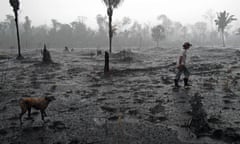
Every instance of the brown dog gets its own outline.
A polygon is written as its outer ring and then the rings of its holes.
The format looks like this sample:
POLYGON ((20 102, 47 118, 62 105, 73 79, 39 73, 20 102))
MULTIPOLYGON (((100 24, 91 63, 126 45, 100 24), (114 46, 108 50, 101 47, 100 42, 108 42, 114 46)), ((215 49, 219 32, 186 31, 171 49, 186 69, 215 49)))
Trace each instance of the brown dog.
POLYGON ((56 99, 54 98, 56 97, 50 96, 52 97, 39 97, 41 98, 33 97, 25 97, 20 99, 19 104, 21 108, 20 118, 20 122, 22 125, 22 117, 26 112, 27 110, 28 112, 28 117, 31 117, 31 109, 32 107, 38 110, 40 110, 42 119, 44 122, 44 116, 47 116, 45 110, 50 102, 56 99))

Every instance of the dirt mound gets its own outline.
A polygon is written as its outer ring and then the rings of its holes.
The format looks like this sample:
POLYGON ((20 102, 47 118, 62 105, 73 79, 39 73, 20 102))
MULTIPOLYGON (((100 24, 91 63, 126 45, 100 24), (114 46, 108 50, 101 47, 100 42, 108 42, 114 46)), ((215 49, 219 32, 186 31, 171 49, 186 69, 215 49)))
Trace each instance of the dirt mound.
POLYGON ((110 55, 111 58, 116 60, 120 62, 142 62, 144 58, 145 60, 147 57, 146 55, 139 53, 133 52, 130 50, 123 50, 117 53, 114 53, 110 55))
POLYGON ((235 53, 237 56, 240 56, 240 50, 236 50, 235 53))
POLYGON ((7 55, 0 54, 0 60, 8 59, 11 58, 7 55))

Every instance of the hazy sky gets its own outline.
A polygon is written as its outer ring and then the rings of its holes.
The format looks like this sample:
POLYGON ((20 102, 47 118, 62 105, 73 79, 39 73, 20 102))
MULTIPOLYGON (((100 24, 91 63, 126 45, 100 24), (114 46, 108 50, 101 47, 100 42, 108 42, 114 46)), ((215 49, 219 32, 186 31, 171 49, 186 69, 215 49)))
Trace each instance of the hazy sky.
MULTIPOLYGON (((162 14, 166 14, 171 20, 178 21, 184 24, 192 24, 198 21, 204 21, 203 15, 210 9, 216 12, 225 10, 239 19, 235 24, 240 26, 240 10, 239 6, 240 4, 240 0, 124 0, 120 7, 114 11, 113 19, 116 20, 116 19, 120 20, 122 17, 126 16, 143 23, 153 24, 157 22, 156 17, 162 14)), ((63 23, 69 23, 77 19, 78 16, 88 17, 85 22, 93 27, 97 26, 96 25, 96 15, 99 14, 106 15, 106 8, 102 0, 20 0, 21 4, 20 19, 22 22, 25 16, 29 16, 32 21, 33 25, 50 24, 53 18, 63 23)), ((0 21, 4 20, 6 14, 13 14, 12 9, 9 4, 9 0, 0 0, 0 21)))

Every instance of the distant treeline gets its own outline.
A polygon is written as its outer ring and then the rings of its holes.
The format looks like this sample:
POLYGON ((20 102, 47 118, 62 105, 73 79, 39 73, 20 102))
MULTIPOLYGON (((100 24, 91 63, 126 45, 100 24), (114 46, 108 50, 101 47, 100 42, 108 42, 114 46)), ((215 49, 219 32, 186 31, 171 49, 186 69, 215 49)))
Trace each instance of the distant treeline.
MULTIPOLYGON (((169 45, 181 43, 184 41, 190 41, 196 45, 202 46, 203 45, 221 45, 221 39, 217 30, 216 25, 210 25, 206 22, 198 22, 192 25, 183 25, 179 22, 172 21, 165 15, 160 15, 157 19, 159 20, 159 24, 155 25, 145 24, 141 24, 127 17, 124 18, 118 21, 113 22, 113 47, 120 48, 130 48, 134 47, 136 48, 153 47, 157 45, 160 47, 164 47, 165 45, 169 45)), ((21 44, 23 49, 38 48, 42 47, 45 42, 49 47, 58 48, 62 48, 66 46, 78 48, 99 48, 108 47, 108 20, 106 16, 98 15, 96 17, 96 22, 99 28, 95 30, 86 25, 84 21, 79 19, 68 24, 61 23, 54 19, 53 18, 51 26, 46 25, 32 26, 30 18, 26 16, 24 21, 20 23, 21 44)), ((16 34, 14 17, 11 15, 6 15, 6 19, 0 23, 0 48, 12 48, 16 47, 16 34)), ((230 29, 225 30, 226 42, 227 44, 233 46, 240 45, 239 36, 234 32, 229 33, 230 29)))

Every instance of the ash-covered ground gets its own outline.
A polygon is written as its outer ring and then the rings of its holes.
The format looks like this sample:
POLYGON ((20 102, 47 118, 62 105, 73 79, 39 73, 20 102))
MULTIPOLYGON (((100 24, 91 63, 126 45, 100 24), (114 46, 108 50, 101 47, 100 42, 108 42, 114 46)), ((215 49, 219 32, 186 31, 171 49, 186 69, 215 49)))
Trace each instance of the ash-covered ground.
POLYGON ((188 55, 188 65, 191 75, 190 82, 193 86, 189 89, 174 89, 173 84, 177 57, 181 48, 154 48, 146 50, 130 51, 122 51, 111 54, 110 59, 110 67, 111 71, 109 75, 104 75, 104 55, 95 56, 96 49, 76 49, 72 52, 65 52, 61 49, 49 49, 54 63, 47 65, 41 63, 41 54, 39 50, 31 50, 23 52, 25 59, 17 61, 13 52, 1 51, 0 56, 0 138, 1 144, 17 143, 22 144, 98 144, 166 144, 197 143, 217 144, 226 143, 240 143, 240 61, 240 50, 232 48, 192 47, 188 55), (19 119, 20 108, 18 102, 21 97, 43 97, 46 96, 53 96, 57 99, 50 104, 46 111, 48 115, 45 122, 43 122, 39 111, 32 111, 32 119, 27 119, 27 114, 24 115, 22 127, 20 126, 19 119))

